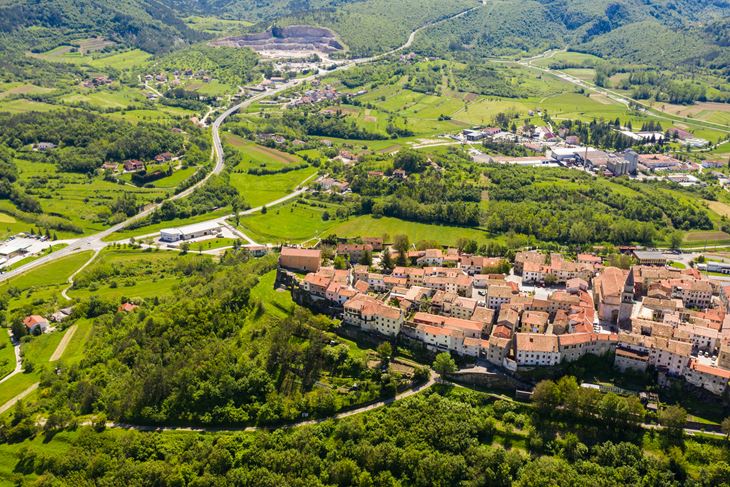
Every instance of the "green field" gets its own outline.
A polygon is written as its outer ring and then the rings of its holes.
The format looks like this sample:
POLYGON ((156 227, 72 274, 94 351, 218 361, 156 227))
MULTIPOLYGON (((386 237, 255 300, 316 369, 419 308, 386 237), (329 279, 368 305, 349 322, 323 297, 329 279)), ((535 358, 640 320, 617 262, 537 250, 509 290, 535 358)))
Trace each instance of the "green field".
POLYGON ((298 156, 262 146, 244 140, 232 134, 225 134, 225 141, 233 148, 242 160, 233 170, 230 175, 231 185, 235 187, 251 207, 257 207, 274 201, 292 192, 305 180, 317 173, 317 169, 311 166, 287 172, 263 175, 248 174, 249 169, 256 168, 263 168, 269 170, 278 170, 292 164, 302 164, 303 160, 298 156))
POLYGON ((555 64, 565 64, 569 63, 576 64, 580 64, 586 66, 592 66, 599 62, 603 62, 603 59, 594 55, 575 52, 570 52, 561 51, 553 53, 550 57, 543 57, 532 61, 533 66, 548 67, 555 64))
POLYGON ((240 239, 230 238, 210 238, 212 239, 203 240, 191 243, 190 247, 190 251, 198 252, 202 249, 203 251, 222 248, 227 247, 232 247, 236 241, 240 241, 240 239))
POLYGON ((140 90, 123 86, 118 87, 111 87, 92 89, 80 88, 78 93, 71 94, 61 98, 60 101, 67 104, 86 103, 104 109, 123 109, 129 106, 143 104, 146 100, 140 90))
POLYGON ((325 210, 334 215, 335 207, 320 208, 296 203, 289 203, 269 210, 265 215, 260 213, 241 218, 241 228, 245 233, 258 242, 265 243, 288 242, 302 242, 315 238, 335 234, 342 237, 381 236, 386 233, 392 236, 398 234, 406 234, 412 242, 423 240, 436 240, 445 245, 454 245, 459 238, 468 238, 482 242, 486 240, 486 234, 479 229, 427 224, 407 221, 389 217, 375 218, 369 215, 354 217, 344 220, 331 219, 326 221, 321 218, 325 210))
POLYGON ((6 238, 15 234, 28 231, 33 224, 20 220, 9 214, 0 212, 0 238, 6 238))
POLYGON ((93 320, 83 318, 78 320, 74 323, 76 329, 61 358, 62 363, 66 365, 71 365, 79 362, 84 356, 83 352, 86 345, 93 335, 94 329, 93 320))
POLYGON ((47 363, 56 349, 59 343, 67 330, 57 331, 48 333, 35 337, 30 337, 29 342, 21 344, 21 349, 23 353, 24 361, 28 360, 35 365, 39 365, 47 363))
POLYGON ((13 287, 21 290, 38 289, 55 286, 61 284, 65 284, 68 277, 89 259, 92 255, 92 251, 85 251, 72 254, 38 267, 18 276, 12 278, 0 284, 0 290, 9 287, 13 287))
POLYGON ((252 317, 255 320, 259 320, 265 316, 279 318, 283 318, 289 314, 295 305, 291 297, 291 293, 273 288, 276 275, 276 271, 272 271, 260 277, 259 283, 251 290, 251 300, 261 302, 263 309, 263 313, 252 317))
POLYGON ((268 210, 266 214, 259 213, 241 218, 241 230, 259 243, 292 242, 301 242, 317 236, 324 236, 330 233, 330 229, 338 223, 333 219, 326 221, 322 219, 324 211, 334 214, 335 206, 327 209, 295 203, 289 203, 268 210))
POLYGON ((486 240, 486 234, 478 229, 428 224, 407 221, 389 217, 373 218, 370 214, 349 219, 332 227, 329 232, 336 234, 340 237, 380 236, 386 233, 392 236, 399 234, 407 234, 411 242, 416 242, 422 240, 437 241, 443 245, 455 245, 459 238, 467 238, 482 242, 486 240))
POLYGON ((85 251, 70 255, 40 266, 0 284, 0 292, 8 292, 12 291, 18 295, 9 302, 5 315, 9 318, 16 313, 30 311, 37 314, 47 315, 62 307, 67 306, 68 302, 61 297, 60 293, 67 285, 66 280, 91 257, 93 251, 85 251))
POLYGON ((59 109, 58 106, 36 101, 23 99, 14 99, 10 100, 0 99, 0 112, 6 112, 11 114, 32 112, 46 112, 59 109))
POLYGON ((15 95, 24 95, 47 94, 53 92, 53 88, 39 86, 28 83, 14 82, 0 82, 0 99, 15 95))
POLYGON ((179 169, 169 176, 156 180, 152 183, 155 187, 159 188, 174 189, 178 186, 184 181, 191 176, 196 172, 197 168, 193 167, 189 167, 185 168, 179 169))
POLYGON ((188 257, 180 255, 177 251, 169 251, 159 250, 153 251, 129 249, 123 248, 119 249, 108 247, 86 268, 76 276, 75 280, 79 285, 70 290, 68 294, 75 299, 82 299, 91 296, 96 296, 118 302, 122 297, 143 299, 170 295, 180 279, 173 271, 177 262, 188 257), (109 277, 95 278, 101 272, 109 274, 111 269, 119 274, 112 272, 109 277), (93 279, 93 285, 84 285, 89 279, 93 279))
POLYGON ((33 366, 33 371, 29 373, 23 372, 14 376, 2 384, 0 388, 0 405, 5 403, 28 388, 34 383, 40 380, 42 369, 48 368, 48 364, 49 360, 62 338, 66 331, 58 331, 48 333, 35 337, 28 337, 21 345, 24 368, 29 361, 33 366))
POLYGON ((38 54, 32 54, 33 57, 53 62, 65 62, 75 64, 85 64, 95 68, 112 68, 118 70, 125 70, 134 68, 145 64, 151 57, 151 55, 138 49, 134 49, 117 53, 100 55, 96 54, 83 54, 79 51, 73 52, 71 46, 60 46, 46 52, 38 54))

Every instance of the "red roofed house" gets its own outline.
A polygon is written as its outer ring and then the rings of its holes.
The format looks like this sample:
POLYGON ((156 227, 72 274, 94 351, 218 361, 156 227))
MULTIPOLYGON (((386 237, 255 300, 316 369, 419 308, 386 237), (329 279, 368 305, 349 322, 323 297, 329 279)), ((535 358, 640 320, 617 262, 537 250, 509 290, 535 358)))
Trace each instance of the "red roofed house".
POLYGON ((164 153, 159 154, 155 157, 155 161, 159 163, 167 162, 171 160, 174 157, 172 153, 168 152, 164 152, 164 153))
POLYGON ((47 319, 39 315, 29 315, 23 321, 24 326, 25 324, 26 329, 29 334, 39 334, 44 332, 48 329, 49 323, 47 319))
POLYGON ((118 312, 128 312, 126 313, 133 312, 136 308, 137 310, 138 306, 134 304, 127 302, 125 302, 118 307, 118 312))
POLYGON ((363 256, 367 253, 373 253, 373 247, 371 244, 347 243, 339 243, 337 246, 336 252, 338 256, 349 256, 350 262, 358 262, 362 260, 363 256))
POLYGON ((690 359, 689 365, 685 370, 684 377, 689 383, 707 390, 718 396, 723 395, 730 380, 730 371, 725 369, 699 363, 696 359, 690 359))
POLYGON ((515 351, 516 361, 518 366, 545 366, 556 365, 560 363, 561 357, 559 349, 558 337, 555 335, 547 335, 531 333, 517 333, 515 336, 515 351))
POLYGON ((128 160, 124 162, 124 170, 128 172, 133 172, 140 171, 145 169, 145 166, 143 162, 135 159, 131 160, 128 160))
POLYGON ((357 294, 346 302, 344 306, 343 322, 350 325, 359 327, 364 330, 369 331, 375 331, 384 335, 391 336, 396 336, 399 332, 404 319, 402 310, 389 306, 374 298, 363 294, 357 294))
POLYGON ((480 322, 464 319, 446 316, 436 315, 423 312, 416 312, 412 319, 414 324, 421 324, 453 329, 461 331, 465 337, 476 338, 481 338, 485 325, 480 322))

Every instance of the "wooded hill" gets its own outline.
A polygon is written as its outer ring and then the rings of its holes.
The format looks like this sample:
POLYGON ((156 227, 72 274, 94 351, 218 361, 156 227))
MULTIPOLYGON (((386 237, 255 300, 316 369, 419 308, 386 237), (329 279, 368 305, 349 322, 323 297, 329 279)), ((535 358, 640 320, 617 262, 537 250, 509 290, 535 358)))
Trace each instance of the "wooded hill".
POLYGON ((726 58, 727 22, 720 19, 730 11, 730 3, 723 0, 690 1, 686 0, 528 0, 497 0, 454 21, 439 25, 417 40, 416 49, 426 54, 447 55, 454 52, 462 57, 507 54, 525 51, 541 52, 549 48, 564 47, 605 57, 616 57, 627 61, 669 66, 680 64, 722 67, 726 58))
POLYGON ((117 42, 137 47, 152 53, 168 51, 192 41, 204 39, 205 35, 189 28, 179 17, 179 13, 156 1, 128 0, 117 1, 67 0, 21 0, 7 3, 0 1, 0 32, 5 34, 0 42, 4 44, 20 43, 38 51, 46 50, 57 46, 61 42, 86 36, 100 35, 117 42))

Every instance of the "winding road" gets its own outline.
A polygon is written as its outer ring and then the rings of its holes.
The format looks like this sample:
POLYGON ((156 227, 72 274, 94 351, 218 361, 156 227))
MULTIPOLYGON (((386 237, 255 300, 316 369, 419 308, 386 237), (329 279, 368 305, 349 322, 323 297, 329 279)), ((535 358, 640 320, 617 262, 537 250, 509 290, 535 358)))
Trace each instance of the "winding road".
POLYGON ((20 341, 16 340, 12 335, 11 331, 8 327, 7 332, 13 345, 15 361, 15 366, 13 370, 9 373, 0 379, 0 384, 1 384, 17 374, 21 373, 22 369, 22 357, 20 349, 20 341))
MULTIPOLYGON (((376 61, 408 48, 412 45, 417 34, 429 28, 466 15, 475 10, 482 8, 487 2, 483 0, 482 4, 465 10, 448 17, 427 23, 413 30, 404 44, 390 51, 375 56, 344 61, 331 70, 321 72, 302 78, 294 79, 282 84, 275 88, 249 98, 229 108, 216 118, 211 125, 215 166, 201 181, 159 203, 148 205, 143 211, 128 219, 93 235, 78 239, 66 247, 57 251, 37 259, 0 275, 1 283, 37 267, 80 251, 91 250, 96 252, 108 245, 103 239, 150 215, 166 201, 172 201, 186 197, 209 180, 213 175, 220 174, 225 166, 225 158, 220 133, 220 128, 228 117, 251 104, 280 93, 301 84, 317 78, 326 76, 334 72, 348 69, 355 66, 376 61)), ((300 187, 288 195, 260 207, 254 208, 241 212, 240 215, 250 214, 261 210, 263 206, 270 207, 297 197, 308 188, 300 187)), ((219 221, 218 217, 209 221, 219 221)))

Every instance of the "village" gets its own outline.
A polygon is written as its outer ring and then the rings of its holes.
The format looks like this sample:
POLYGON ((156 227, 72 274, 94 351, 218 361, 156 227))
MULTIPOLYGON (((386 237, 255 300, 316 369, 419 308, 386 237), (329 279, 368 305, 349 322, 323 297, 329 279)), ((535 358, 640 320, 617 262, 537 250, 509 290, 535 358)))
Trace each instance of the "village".
POLYGON ((343 324, 386 339, 418 344, 434 352, 447 351, 482 366, 508 374, 537 367, 549 367, 575 361, 588 354, 610 357, 617 372, 653 373, 659 386, 681 381, 718 397, 725 393, 730 377, 730 286, 706 278, 695 268, 678 269, 668 266, 666 257, 662 252, 633 250, 630 270, 604 265, 603 258, 586 252, 569 259, 559 253, 519 251, 511 263, 502 258, 466 254, 454 249, 411 250, 399 257, 402 263, 386 273, 375 272, 369 265, 361 264, 380 252, 380 263, 398 253, 378 238, 363 238, 361 242, 339 242, 334 253, 350 263, 348 270, 323 265, 323 250, 283 246, 280 256, 277 283, 290 289, 296 302, 342 320, 343 324))

